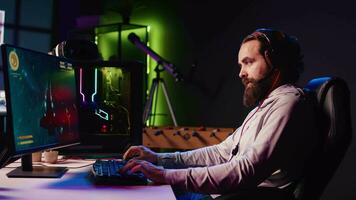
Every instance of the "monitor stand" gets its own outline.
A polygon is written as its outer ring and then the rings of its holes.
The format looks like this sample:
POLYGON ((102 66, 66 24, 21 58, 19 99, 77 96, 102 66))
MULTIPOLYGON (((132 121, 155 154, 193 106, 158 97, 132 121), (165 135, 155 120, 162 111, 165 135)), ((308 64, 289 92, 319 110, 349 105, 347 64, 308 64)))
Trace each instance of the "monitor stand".
POLYGON ((21 167, 19 167, 13 170, 7 174, 8 177, 13 178, 58 178, 62 177, 64 173, 69 169, 65 167, 57 167, 37 166, 32 166, 32 154, 28 154, 21 157, 21 167))

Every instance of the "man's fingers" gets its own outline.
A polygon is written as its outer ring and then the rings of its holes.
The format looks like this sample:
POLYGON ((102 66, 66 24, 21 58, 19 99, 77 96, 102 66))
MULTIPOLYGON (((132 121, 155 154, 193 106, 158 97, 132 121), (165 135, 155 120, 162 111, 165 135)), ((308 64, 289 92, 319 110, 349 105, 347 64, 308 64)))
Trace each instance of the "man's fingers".
POLYGON ((146 175, 145 169, 143 165, 140 163, 137 164, 137 165, 133 167, 130 171, 133 173, 137 172, 137 171, 141 172, 146 175))
POLYGON ((138 171, 139 171, 145 174, 147 170, 145 165, 146 163, 146 161, 134 159, 130 160, 120 171, 127 172, 125 171, 130 170, 130 172, 134 173, 138 171))
POLYGON ((124 154, 123 156, 123 160, 124 158, 125 160, 129 157, 136 151, 138 150, 134 150, 137 148, 135 146, 131 146, 124 154))
POLYGON ((130 170, 138 164, 137 160, 136 159, 132 159, 126 163, 119 171, 120 173, 124 173, 128 170, 130 170))
POLYGON ((132 167, 130 171, 133 173, 140 172, 142 172, 145 176, 146 177, 156 183, 166 183, 165 179, 164 178, 164 169, 160 169, 150 163, 146 161, 141 160, 137 160, 135 161, 136 165, 132 167))
POLYGON ((140 154, 141 151, 140 147, 136 146, 132 146, 124 153, 123 158, 125 160, 126 160, 140 154))

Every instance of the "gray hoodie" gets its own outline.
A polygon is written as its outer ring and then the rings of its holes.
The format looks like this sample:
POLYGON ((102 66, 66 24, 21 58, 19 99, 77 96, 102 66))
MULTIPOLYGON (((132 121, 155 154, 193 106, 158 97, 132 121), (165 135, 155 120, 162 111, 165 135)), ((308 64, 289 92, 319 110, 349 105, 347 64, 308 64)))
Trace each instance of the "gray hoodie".
POLYGON ((292 85, 287 84, 279 87, 272 91, 264 101, 250 112, 245 119, 242 125, 234 131, 235 132, 219 144, 190 151, 185 152, 165 153, 160 153, 158 159, 158 164, 168 168, 164 176, 167 182, 175 188, 202 193, 211 194, 217 194, 236 191, 243 188, 268 187, 285 188, 291 185, 299 179, 303 175, 303 170, 311 156, 316 144, 317 131, 315 117, 315 112, 310 101, 306 100, 305 96, 302 90, 292 85), (234 148, 239 149, 235 155, 232 152, 234 148))

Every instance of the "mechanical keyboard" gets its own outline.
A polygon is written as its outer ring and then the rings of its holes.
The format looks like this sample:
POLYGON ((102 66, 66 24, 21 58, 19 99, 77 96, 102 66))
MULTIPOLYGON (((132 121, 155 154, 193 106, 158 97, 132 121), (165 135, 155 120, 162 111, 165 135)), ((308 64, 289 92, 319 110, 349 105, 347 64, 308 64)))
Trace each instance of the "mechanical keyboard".
POLYGON ((94 183, 98 184, 113 185, 146 185, 148 181, 144 174, 140 172, 137 172, 133 173, 128 171, 124 173, 119 173, 119 169, 123 167, 126 163, 128 161, 120 160, 101 160, 99 159, 95 161, 96 162, 92 165, 92 169, 91 172, 94 183))

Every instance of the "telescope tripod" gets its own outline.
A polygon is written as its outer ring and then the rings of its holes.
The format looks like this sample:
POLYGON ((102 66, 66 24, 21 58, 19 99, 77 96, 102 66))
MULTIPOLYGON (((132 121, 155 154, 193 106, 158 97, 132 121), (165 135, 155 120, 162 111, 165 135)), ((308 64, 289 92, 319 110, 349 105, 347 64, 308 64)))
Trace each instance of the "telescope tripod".
POLYGON ((163 91, 165 99, 169 109, 170 114, 174 124, 174 126, 178 126, 173 109, 170 102, 169 97, 167 90, 166 84, 163 78, 161 78, 160 73, 161 72, 165 70, 163 69, 159 69, 159 64, 155 67, 156 77, 152 80, 152 84, 150 89, 148 98, 146 102, 143 115, 143 120, 145 124, 153 115, 153 122, 154 123, 150 124, 150 120, 148 125, 154 125, 155 121, 155 116, 157 115, 156 111, 157 107, 158 93, 160 84, 163 91), (153 106, 153 99, 154 101, 154 110, 152 110, 153 106))

